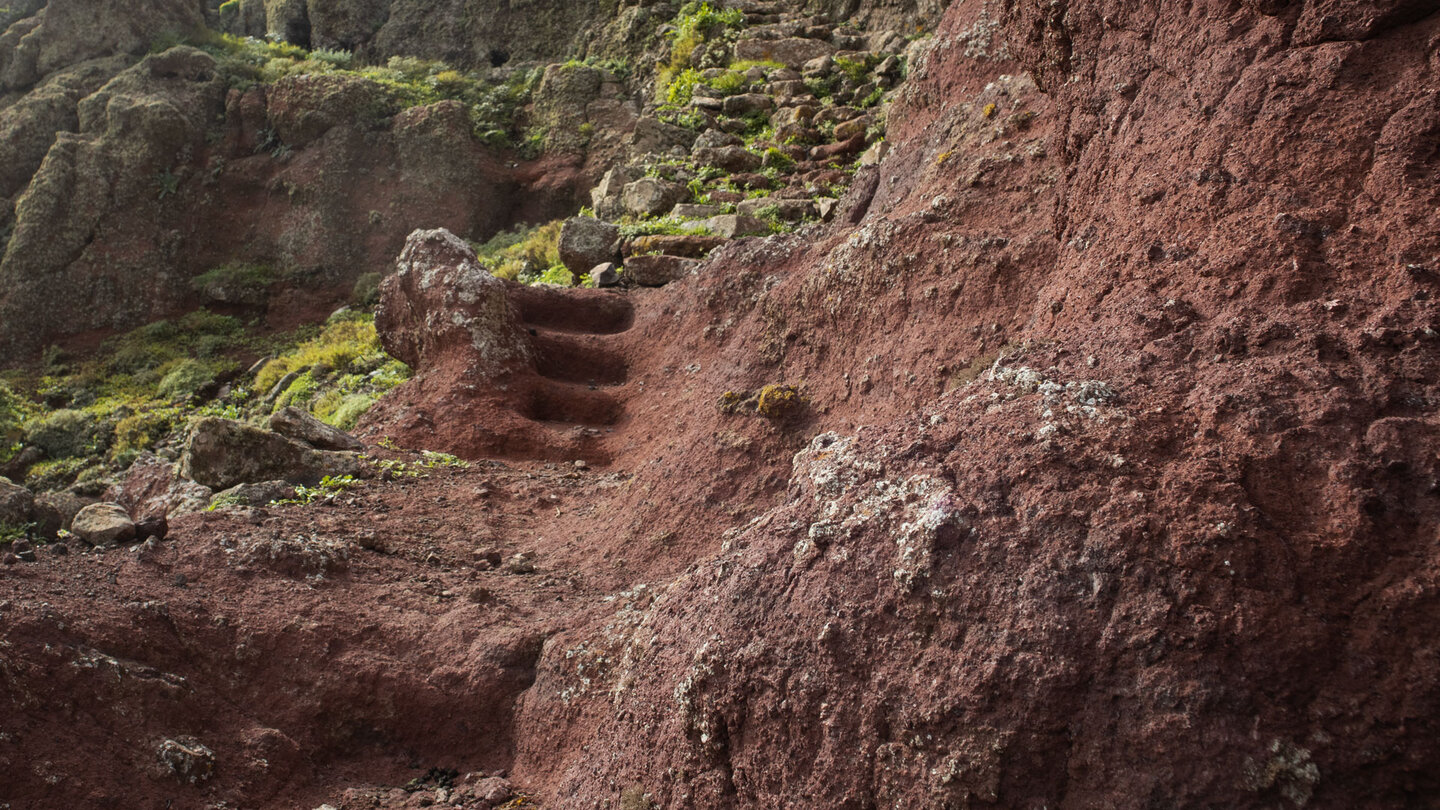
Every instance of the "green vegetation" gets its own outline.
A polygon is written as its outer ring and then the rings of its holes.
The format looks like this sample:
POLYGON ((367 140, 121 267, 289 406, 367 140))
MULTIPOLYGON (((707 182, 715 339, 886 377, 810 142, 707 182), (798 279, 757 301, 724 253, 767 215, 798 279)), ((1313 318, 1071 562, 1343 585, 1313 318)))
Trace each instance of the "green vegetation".
MULTIPOLYGON (((212 33, 190 42, 216 57, 222 73, 233 87, 243 90, 256 85, 271 84, 287 77, 336 75, 365 79, 383 91, 381 104, 365 112, 380 120, 404 109, 451 99, 466 104, 475 136, 492 147, 528 150, 534 147, 527 133, 520 129, 518 111, 526 104, 540 79, 541 70, 516 70, 501 82, 491 81, 471 72, 462 72, 442 62, 402 56, 393 57, 383 66, 357 66, 351 53, 337 50, 308 51, 294 44, 212 33)), ((282 143, 267 143, 261 148, 281 157, 287 151, 282 143)), ((157 42, 152 51, 176 43, 157 42)))
POLYGON ((215 268, 192 279, 191 284, 192 288, 207 295, 215 300, 231 303, 263 303, 269 287, 276 281, 277 275, 274 269, 266 265, 241 262, 231 262, 215 268))
POLYGON ((112 474, 127 467, 141 452, 177 449, 192 418, 206 416, 261 419, 283 404, 307 404, 320 419, 348 430, 381 395, 410 376, 407 368, 381 351, 370 313, 346 311, 320 329, 311 326, 286 335, 255 336, 238 319, 199 310, 173 321, 157 321, 105 342, 91 359, 75 364, 57 349, 47 350, 44 373, 29 377, 13 372, 8 383, 0 383, 0 460, 11 458, 23 445, 37 448, 44 459, 29 468, 25 483, 38 490, 62 488, 75 482, 98 491, 112 474), (257 355, 274 354, 251 381, 239 373, 257 355), (273 401, 262 395, 293 370, 299 373, 273 401))
POLYGON ((272 502, 273 505, 307 505, 319 501, 330 500, 361 484, 360 480, 351 475, 325 476, 316 487, 297 486, 295 497, 272 502))
POLYGON ((690 100, 690 94, 698 77, 691 68, 697 48, 712 42, 729 40, 744 24, 744 13, 738 9, 718 9, 705 2, 690 2, 683 6, 673 22, 674 28, 670 34, 671 50, 669 61, 659 67, 656 79, 657 96, 665 98, 673 104, 683 105, 690 100), (682 91, 672 94, 672 85, 678 82, 689 83, 682 91))

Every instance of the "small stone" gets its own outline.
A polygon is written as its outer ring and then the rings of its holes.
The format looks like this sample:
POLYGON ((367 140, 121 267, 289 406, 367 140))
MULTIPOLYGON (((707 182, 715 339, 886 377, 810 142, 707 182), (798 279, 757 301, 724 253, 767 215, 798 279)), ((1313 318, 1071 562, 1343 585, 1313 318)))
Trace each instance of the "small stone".
POLYGON ((593 267, 589 273, 591 279, 595 286, 603 288, 614 287, 620 283, 620 276, 616 265, 612 262, 604 262, 593 267))
POLYGON ((58 542, 49 545, 47 547, 54 556, 63 556, 68 555, 70 550, 67 544, 58 542))
POLYGON ((187 738, 164 740, 159 747, 157 753, 160 763, 181 781, 191 784, 205 781, 211 777, 215 764, 215 756, 212 750, 195 740, 187 738))
POLYGON ((505 570, 507 573, 520 575, 535 573, 536 566, 529 556, 523 553, 518 553, 507 559, 505 565, 505 570))
POLYGON ((12 566, 18 564, 20 561, 19 557, 12 553, 7 552, 0 558, 0 562, 7 566, 12 566))
POLYGON ((589 465, 585 460, 581 459, 582 460, 574 460, 573 465, 576 469, 583 470, 587 469, 589 465))
POLYGON ((490 602, 493 598, 493 594, 489 589, 482 587, 476 587, 471 589, 467 595, 470 602, 477 604, 484 604, 490 602))
POLYGON ((26 550, 24 551, 15 552, 15 556, 21 561, 26 562, 37 562, 37 556, 35 550, 26 550))
POLYGON ((99 503, 85 507, 75 516, 70 530, 78 537, 93 546, 97 546, 127 542, 136 538, 136 526, 123 507, 114 503, 99 503))

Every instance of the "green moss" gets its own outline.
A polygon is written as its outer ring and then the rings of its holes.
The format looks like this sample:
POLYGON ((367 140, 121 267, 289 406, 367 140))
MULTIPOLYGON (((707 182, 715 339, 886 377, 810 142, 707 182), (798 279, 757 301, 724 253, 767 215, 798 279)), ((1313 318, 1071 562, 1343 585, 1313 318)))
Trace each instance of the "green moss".
POLYGON ((191 398, 203 388, 213 383, 216 376, 216 370, 212 365, 193 359, 182 359, 167 366, 167 370, 157 387, 157 393, 162 397, 170 400, 191 398))
POLYGON ((65 488, 74 482, 82 472, 96 463, 91 459, 83 458, 64 458, 39 462, 28 469, 24 485, 36 492, 51 491, 65 488))
POLYGON ((247 303, 254 300, 263 301, 267 291, 277 278, 273 268, 267 265, 243 262, 231 262, 215 268, 192 279, 191 284, 192 288, 217 300, 233 303, 247 303))

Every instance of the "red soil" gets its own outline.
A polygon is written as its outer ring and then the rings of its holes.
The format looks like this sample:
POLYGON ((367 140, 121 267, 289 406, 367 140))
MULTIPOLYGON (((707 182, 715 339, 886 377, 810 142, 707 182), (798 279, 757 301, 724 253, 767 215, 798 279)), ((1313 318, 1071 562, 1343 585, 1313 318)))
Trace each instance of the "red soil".
MULTIPOLYGON (((634 316, 627 329, 528 322, 551 348, 547 381, 593 371, 607 407, 527 414, 542 441, 486 450, 503 458, 420 480, 375 481, 332 504, 179 518, 161 548, 54 557, 0 570, 0 693, 5 699, 0 798, 17 807, 394 807, 434 800, 434 791, 389 793, 432 767, 499 772, 551 807, 677 807, 1378 807, 1430 806, 1440 791, 1437 742, 1440 503, 1437 337, 1440 19, 1424 3, 1232 3, 1177 9, 1081 2, 992 7, 956 2, 889 118, 894 151, 851 189, 843 225, 728 246, 681 283, 626 294, 634 316), (809 409, 783 424, 717 408, 721 394, 803 382, 809 409), (160 770, 157 746, 183 736, 215 750, 214 777, 191 786, 160 770), (536 573, 496 573, 475 551, 532 555, 536 573), (327 541, 350 553, 316 579, 327 541), (314 536, 305 552, 280 541, 314 536)), ((478 456, 468 426, 488 418, 441 368, 426 369, 374 413, 368 436, 478 456)))

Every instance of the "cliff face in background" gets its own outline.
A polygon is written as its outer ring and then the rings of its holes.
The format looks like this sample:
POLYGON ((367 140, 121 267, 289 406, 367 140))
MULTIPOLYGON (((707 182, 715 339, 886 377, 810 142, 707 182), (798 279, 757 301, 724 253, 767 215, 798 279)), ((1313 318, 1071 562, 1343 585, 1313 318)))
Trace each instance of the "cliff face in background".
MULTIPOLYGON (((520 789, 551 808, 1423 807, 1440 793, 1440 455, 1440 14, 1427 2, 955 2, 912 56, 909 78, 889 110, 888 156, 857 173, 832 222, 789 235, 731 242, 670 286, 617 293, 505 287, 429 289, 413 280, 475 273, 460 241, 421 233, 384 302, 391 345, 422 346, 425 321, 445 324, 443 347, 410 351, 418 372, 365 418, 363 437, 464 453, 493 425, 523 424, 497 459, 405 478, 392 465, 369 486, 315 507, 225 510, 176 519, 168 542, 6 568, 4 696, 18 727, 0 758, 25 806, 134 806, 136 801, 404 808, 444 800, 490 809, 520 789), (805 404, 783 419, 731 407, 746 395, 802 381, 805 404), (155 763, 166 746, 206 745, 213 776, 186 782, 155 763), (501 323, 519 373, 482 372, 485 320, 501 323), (537 445, 577 451, 582 463, 536 453, 537 445)), ((28 208, 71 198, 47 184, 99 182, 108 166, 154 165, 131 121, 167 135, 154 149, 206 148, 198 120, 225 111, 227 139, 253 138, 261 119, 291 128, 297 156, 276 170, 259 155, 246 186, 183 187, 223 212, 274 178, 368 211, 411 172, 472 171, 443 190, 507 181, 482 150, 455 161, 443 107, 396 115, 362 130, 347 112, 306 117, 350 96, 299 81, 221 99, 197 53, 180 48, 105 78, 78 69, 21 99, 63 122, 75 98, 77 135, 60 135, 21 202, 16 237, 57 268, 118 267, 113 239, 43 240, 25 229, 28 208), (329 161, 360 161, 337 188, 329 161)), ((295 209, 255 201, 246 228, 276 229, 295 209)), ((0 274, 9 289, 29 283, 13 245, 0 274)))

